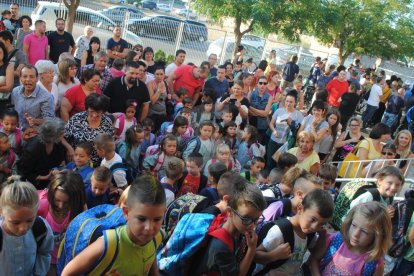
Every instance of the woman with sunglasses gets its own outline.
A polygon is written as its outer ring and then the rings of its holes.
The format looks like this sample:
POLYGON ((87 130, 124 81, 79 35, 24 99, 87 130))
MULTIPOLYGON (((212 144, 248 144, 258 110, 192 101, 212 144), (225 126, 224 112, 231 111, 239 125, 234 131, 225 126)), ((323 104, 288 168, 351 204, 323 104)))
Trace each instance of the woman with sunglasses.
POLYGON ((335 142, 334 147, 336 148, 336 152, 333 158, 332 162, 338 162, 343 161, 347 154, 353 151, 358 142, 364 139, 364 138, 361 132, 362 120, 357 117, 351 117, 348 122, 346 131, 342 132, 338 139, 335 142))
POLYGON ((142 59, 143 47, 142 45, 138 44, 136 44, 133 48, 132 50, 136 52, 138 56, 138 59, 142 59))
POLYGON ((258 80, 257 88, 250 93, 248 97, 250 102, 249 113, 249 124, 255 126, 259 133, 259 139, 258 139, 261 144, 264 144, 264 140, 265 136, 264 135, 268 127, 267 117, 269 116, 270 111, 273 100, 271 96, 266 92, 267 84, 268 84, 266 76, 259 76, 259 82, 258 80))
POLYGON ((377 173, 381 169, 386 166, 395 166, 395 160, 397 157, 397 149, 395 145, 394 145, 392 141, 388 141, 382 148, 380 160, 373 161, 371 162, 362 170, 361 177, 370 178, 374 178, 377 173))

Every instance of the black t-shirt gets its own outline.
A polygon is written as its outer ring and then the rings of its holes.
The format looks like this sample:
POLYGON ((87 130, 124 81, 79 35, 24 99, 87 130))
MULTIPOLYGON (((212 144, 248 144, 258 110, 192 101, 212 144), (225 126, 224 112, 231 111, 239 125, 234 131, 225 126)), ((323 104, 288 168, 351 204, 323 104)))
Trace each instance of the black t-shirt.
POLYGON ((130 88, 125 84, 125 77, 119 77, 112 80, 107 86, 104 91, 104 94, 110 98, 110 106, 108 112, 113 113, 120 112, 125 113, 127 108, 126 101, 132 99, 137 101, 137 107, 135 117, 139 120, 144 103, 150 103, 150 98, 148 89, 144 82, 138 80, 134 86, 130 88))
POLYGON ((341 104, 339 108, 341 115, 350 116, 354 113, 357 105, 359 101, 360 97, 358 94, 354 93, 346 93, 342 95, 341 100, 341 104))
POLYGON ((11 23, 14 28, 15 29, 11 32, 14 34, 18 28, 21 28, 20 23, 20 18, 16 19, 11 18, 9 19, 11 23))
POLYGON ((57 63, 59 58, 60 54, 64 52, 68 52, 70 46, 74 47, 75 46, 75 42, 72 35, 69 33, 65 31, 63 35, 58 34, 56 31, 51 33, 48 36, 48 43, 50 47, 50 50, 49 57, 52 62, 57 63))

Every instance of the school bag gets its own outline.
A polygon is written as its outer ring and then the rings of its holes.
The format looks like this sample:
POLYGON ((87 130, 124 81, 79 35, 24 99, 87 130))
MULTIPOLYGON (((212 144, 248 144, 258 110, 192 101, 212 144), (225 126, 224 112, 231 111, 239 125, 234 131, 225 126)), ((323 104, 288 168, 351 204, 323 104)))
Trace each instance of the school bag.
POLYGON ((149 146, 146 151, 144 159, 145 158, 146 158, 153 155, 157 155, 157 159, 155 164, 152 170, 156 173, 158 173, 160 169, 161 169, 165 159, 165 154, 164 152, 160 152, 160 145, 156 144, 156 145, 149 146))
MULTIPOLYGON (((104 204, 85 211, 74 218, 70 224, 60 245, 58 253, 58 258, 57 267, 58 275, 60 275, 66 265, 76 256, 88 246, 102 236, 104 231, 110 229, 114 229, 126 223, 122 210, 114 205, 104 204)), ((110 263, 106 263, 105 265, 110 265, 110 263)))
POLYGON ((342 223, 342 218, 349 212, 351 202, 359 196, 364 193, 368 191, 372 194, 374 201, 380 201, 381 199, 376 183, 367 182, 361 179, 354 179, 346 184, 340 191, 336 199, 335 203, 334 214, 331 223, 334 229, 338 231, 341 227, 342 223))
MULTIPOLYGON (((39 216, 37 216, 31 230, 36 242, 37 248, 38 250, 42 245, 44 240, 47 235, 47 228, 45 223, 43 219, 39 216)), ((3 241, 3 237, 2 230, 0 227, 0 252, 2 251, 3 241)))
MULTIPOLYGON (((294 232, 293 227, 290 221, 286 218, 282 217, 274 221, 265 222, 257 226, 256 230, 257 236, 258 234, 257 246, 261 245, 266 237, 269 231, 273 226, 277 225, 280 229, 281 233, 282 233, 284 242, 289 244, 291 249, 293 250, 295 245, 294 232)), ((263 269, 254 275, 265 275, 271 270, 275 269, 281 266, 290 259, 282 259, 266 264, 263 269)), ((309 248, 310 243, 315 239, 316 233, 311 233, 307 235, 307 248, 309 248)), ((253 264, 250 269, 250 271, 253 271, 255 264, 253 264)))
POLYGON ((191 261, 201 248, 207 246, 210 237, 215 237, 219 239, 229 246, 229 248, 234 250, 233 238, 223 228, 219 228, 222 223, 224 223, 224 217, 219 214, 216 218, 213 214, 196 213, 191 214, 187 214, 178 222, 176 229, 162 250, 157 254, 158 265, 161 275, 177 276, 190 275, 189 270, 191 266, 191 261))
POLYGON ((414 209, 414 199, 407 199, 397 202, 393 203, 393 207, 395 211, 394 216, 391 221, 392 221, 392 237, 393 243, 391 247, 388 252, 391 257, 398 258, 404 256, 407 251, 411 246, 410 242, 406 240, 406 234, 414 209))
MULTIPOLYGON (((233 162, 231 157, 228 162, 227 169, 229 171, 231 171, 233 168, 233 162)), ((216 164, 214 163, 221 162, 216 159, 211 159, 211 164, 216 164)))
MULTIPOLYGON (((279 187, 277 185, 273 185, 261 184, 258 187, 262 192, 270 190, 273 193, 274 197, 273 199, 278 200, 283 198, 283 196, 281 192, 279 187)), ((266 197, 265 198, 266 200, 266 197)))
MULTIPOLYGON (((122 133, 124 129, 125 125, 125 114, 121 113, 118 113, 114 115, 116 116, 119 121, 119 126, 118 130, 115 134, 116 136, 120 136, 122 133)), ((135 125, 137 122, 135 117, 133 117, 133 124, 135 125)))
POLYGON ((292 212, 292 203, 290 199, 288 198, 284 198, 278 199, 265 197, 265 199, 267 204, 266 213, 269 213, 269 211, 272 215, 269 220, 269 221, 273 221, 278 219, 278 217, 276 217, 277 205, 274 203, 281 201, 283 205, 283 209, 281 214, 280 217, 285 217, 289 216, 292 212))
MULTIPOLYGON (((338 251, 340 247, 344 242, 343 238, 340 232, 337 232, 330 242, 325 254, 325 256, 321 259, 320 264, 320 269, 322 273, 324 269, 331 261, 336 252, 338 251)), ((363 270, 363 272, 361 276, 370 276, 374 274, 377 264, 377 262, 378 261, 375 260, 365 263, 363 270)))
MULTIPOLYGON (((123 162, 113 164, 109 169, 111 170, 112 175, 117 171, 125 171, 126 175, 126 178, 128 185, 132 183, 136 178, 138 174, 138 173, 137 169, 132 166, 132 165, 128 163, 123 160, 123 162)), ((115 182, 113 178, 112 181, 115 185, 115 182)))
POLYGON ((165 232, 167 237, 171 235, 175 228, 177 224, 186 214, 191 213, 196 213, 201 211, 210 206, 213 203, 206 197, 202 196, 191 193, 186 194, 181 196, 177 198, 167 206, 164 216, 163 224, 162 228, 165 232))
POLYGON ((178 145, 178 149, 181 153, 182 154, 187 150, 188 146, 191 142, 196 141, 196 144, 194 150, 191 152, 194 153, 199 152, 199 151, 201 147, 201 141, 199 137, 197 136, 191 136, 189 137, 184 137, 180 140, 178 145))

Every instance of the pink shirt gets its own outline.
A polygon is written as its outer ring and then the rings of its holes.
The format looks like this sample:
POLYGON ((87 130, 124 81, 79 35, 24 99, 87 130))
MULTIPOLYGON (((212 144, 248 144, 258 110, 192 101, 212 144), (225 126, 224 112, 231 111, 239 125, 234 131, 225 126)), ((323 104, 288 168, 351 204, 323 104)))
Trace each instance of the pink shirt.
POLYGON ((188 95, 191 99, 196 89, 200 88, 201 89, 204 83, 204 79, 194 79, 192 71, 195 66, 185 65, 181 65, 181 66, 177 68, 174 72, 174 73, 176 77, 174 84, 174 91, 177 91, 180 87, 184 87, 188 92, 188 95))
POLYGON ((48 46, 48 39, 46 35, 39 37, 33 32, 34 33, 29 34, 24 37, 24 45, 28 45, 28 60, 29 64, 35 65, 35 63, 39 60, 47 59, 46 58, 46 52, 45 50, 48 46))
POLYGON ((110 68, 109 69, 110 73, 112 74, 113 78, 120 77, 124 76, 125 74, 125 72, 121 70, 118 70, 112 67, 110 68))
POLYGON ((57 256, 60 243, 63 239, 70 222, 70 211, 64 219, 62 223, 57 223, 50 212, 50 205, 47 198, 47 189, 42 191, 38 191, 40 200, 40 206, 38 211, 38 215, 42 217, 47 221, 51 228, 53 232, 54 238, 54 247, 51 255, 52 257, 51 263, 56 265, 57 261, 57 256))
MULTIPOLYGON (((369 252, 365 253, 361 255, 358 255, 350 251, 345 242, 343 242, 336 253, 333 256, 331 262, 327 264, 322 274, 324 276, 331 276, 335 275, 348 276, 359 276, 363 274, 364 265, 369 254, 369 252)), ((328 246, 331 241, 334 238, 335 234, 331 234, 327 240, 328 246)), ((382 257, 377 264, 377 268, 382 265, 383 265, 384 261, 382 257)))

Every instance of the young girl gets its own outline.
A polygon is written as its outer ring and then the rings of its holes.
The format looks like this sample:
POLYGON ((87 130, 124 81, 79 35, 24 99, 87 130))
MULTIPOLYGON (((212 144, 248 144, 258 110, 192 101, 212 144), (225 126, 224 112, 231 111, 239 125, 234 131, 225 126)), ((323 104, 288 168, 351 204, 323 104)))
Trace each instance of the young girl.
POLYGON ((205 99, 203 103, 198 110, 193 118, 192 127, 195 129, 197 129, 201 122, 206 121, 210 121, 214 123, 215 114, 214 109, 214 105, 213 100, 209 97, 205 99))
POLYGON ((3 184, 0 199, 0 237, 1 241, 0 250, 0 275, 46 275, 49 269, 50 263, 50 256, 53 246, 53 233, 48 224, 41 218, 36 216, 39 206, 39 198, 36 189, 31 183, 20 181, 17 176, 9 177, 7 182, 3 184), (44 237, 37 241, 38 237, 44 237))
MULTIPOLYGON (((181 140, 182 137, 187 137, 186 134, 187 128, 188 130, 189 123, 188 119, 185 117, 180 115, 175 118, 170 131, 167 131, 168 134, 171 134, 176 137, 178 141, 182 141, 181 140)), ((159 144, 165 136, 165 134, 163 134, 159 136, 158 135, 156 144, 159 144)))
POLYGON ((135 113, 136 113, 137 104, 135 100, 127 100, 127 107, 125 113, 126 114, 120 113, 119 115, 115 122, 114 126, 114 130, 116 137, 116 144, 118 144, 123 141, 125 140, 125 134, 127 129, 128 129, 136 123, 135 113))
POLYGON ((10 147, 9 140, 8 136, 4 133, 0 132, 0 183, 2 183, 6 178, 12 174, 16 174, 17 170, 16 165, 17 158, 14 152, 10 147))
POLYGON ((265 153, 265 149, 262 145, 257 142, 258 136, 258 132, 256 128, 251 125, 247 125, 243 131, 242 140, 238 147, 237 160, 241 165, 242 171, 246 171, 250 170, 251 161, 253 157, 264 157, 265 153))
POLYGON ((162 140, 159 146, 158 152, 145 157, 143 161, 143 169, 149 171, 153 175, 158 177, 159 180, 166 176, 165 171, 165 165, 168 164, 169 159, 177 154, 178 142, 177 138, 173 135, 167 134, 162 140))
POLYGON ((241 167, 239 162, 231 156, 231 153, 230 148, 227 144, 223 143, 222 143, 217 146, 215 158, 212 159, 207 161, 206 165, 204 167, 204 173, 203 171, 204 176, 208 177, 209 173, 209 169, 210 165, 219 162, 223 163, 227 168, 228 171, 233 171, 237 173, 241 173, 240 172, 241 167))
POLYGON ((74 156, 74 161, 66 165, 65 168, 69 170, 78 172, 81 176, 85 187, 91 183, 91 176, 94 170, 93 165, 91 161, 91 154, 93 150, 92 144, 88 142, 82 142, 76 146, 74 156))
POLYGON ((333 110, 329 111, 326 117, 326 121, 328 122, 329 127, 326 131, 326 135, 321 139, 318 154, 322 165, 329 157, 330 153, 332 149, 338 133, 339 129, 340 117, 340 113, 335 109, 331 109, 333 110))
POLYGON ((16 154, 20 154, 22 149, 22 133, 20 129, 18 127, 18 115, 17 111, 11 108, 9 108, 5 110, 4 109, 0 128, 0 132, 2 132, 8 135, 10 145, 13 150, 16 154))
POLYGON ((86 209, 86 201, 85 188, 81 176, 77 173, 66 170, 58 172, 50 183, 48 189, 39 192, 40 204, 38 215, 44 218, 49 224, 53 232, 54 238, 54 246, 52 256, 50 271, 51 275, 56 275, 57 254, 60 243, 64 237, 67 228, 72 220, 86 209))
POLYGON ((366 202, 352 209, 343 223, 341 231, 330 235, 327 240, 325 247, 319 257, 313 256, 312 261, 312 275, 349 275, 353 276, 366 275, 373 275, 382 276, 384 269, 384 257, 392 243, 391 236, 392 227, 390 217, 385 207, 377 202, 366 202))
POLYGON ((214 151, 214 145, 211 140, 213 134, 215 129, 213 123, 209 121, 203 121, 200 125, 198 131, 198 138, 192 140, 187 144, 183 150, 182 157, 185 161, 189 155, 194 152, 200 153, 203 157, 203 167, 207 162, 209 160, 213 157, 214 151))
POLYGON ((239 142, 237 138, 237 124, 233 121, 231 121, 227 123, 223 126, 222 133, 223 138, 222 139, 225 143, 229 145, 231 151, 231 155, 234 157, 238 156, 237 155, 238 147, 239 146, 239 142))
POLYGON ((128 129, 125 134, 125 141, 121 142, 118 148, 118 153, 122 158, 124 160, 133 167, 139 170, 139 166, 141 157, 141 146, 144 140, 144 129, 139 125, 134 125, 128 129))
POLYGON ((154 129, 154 125, 153 121, 149 118, 145 118, 142 122, 142 127, 144 131, 144 138, 141 144, 141 158, 142 156, 141 162, 145 155, 145 153, 146 151, 149 146, 155 145, 156 141, 156 137, 154 133, 152 133, 153 129, 154 129))

